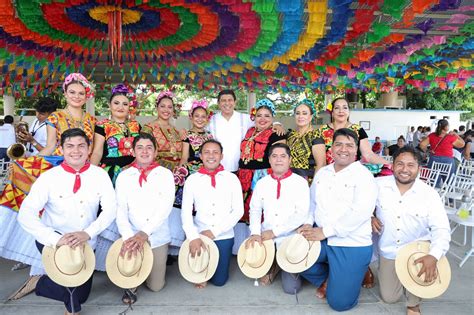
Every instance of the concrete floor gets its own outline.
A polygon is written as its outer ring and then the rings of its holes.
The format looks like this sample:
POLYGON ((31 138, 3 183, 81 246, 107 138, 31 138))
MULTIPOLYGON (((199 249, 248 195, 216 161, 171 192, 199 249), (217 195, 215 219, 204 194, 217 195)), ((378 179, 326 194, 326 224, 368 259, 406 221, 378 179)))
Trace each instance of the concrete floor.
MULTIPOLYGON (((244 277, 238 269, 235 258, 232 262, 229 282, 223 287, 218 288, 211 285, 202 290, 198 290, 180 276, 176 263, 167 269, 167 284, 161 292, 153 293, 142 286, 139 290, 139 298, 129 315, 148 314, 185 314, 194 313, 219 314, 335 314, 324 301, 314 297, 315 289, 307 283, 298 295, 299 303, 294 297, 283 293, 279 279, 268 287, 253 287, 253 280, 244 277)), ((474 314, 474 258, 470 259, 461 269, 458 265, 460 261, 448 254, 452 270, 452 279, 450 287, 440 298, 422 302, 422 314, 474 314)), ((12 261, 0 259, 0 314, 30 315, 51 314, 64 314, 63 304, 31 294, 17 301, 3 302, 27 277, 28 269, 11 272, 12 261)), ((96 271, 91 295, 80 314, 117 314, 127 309, 121 302, 122 291, 110 282, 105 273, 96 271)), ((359 305, 347 313, 354 314, 405 314, 405 306, 403 301, 390 305, 384 303, 380 300, 378 286, 372 289, 361 289, 359 305)), ((451 250, 458 255, 463 255, 467 248, 461 248, 452 244, 451 250)))

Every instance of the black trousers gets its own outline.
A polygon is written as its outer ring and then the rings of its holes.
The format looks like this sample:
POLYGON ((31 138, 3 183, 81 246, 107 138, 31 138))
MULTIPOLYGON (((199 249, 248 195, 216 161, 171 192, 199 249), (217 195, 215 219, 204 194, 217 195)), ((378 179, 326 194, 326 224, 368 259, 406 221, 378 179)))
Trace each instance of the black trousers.
MULTIPOLYGON (((36 295, 64 302, 66 308, 68 312, 73 313, 81 311, 81 304, 85 303, 89 296, 91 290, 93 277, 92 275, 85 283, 80 286, 76 287, 65 287, 58 284, 51 280, 47 275, 43 275, 39 280, 36 287, 36 295)), ((44 245, 36 241, 36 245, 41 254, 44 246, 44 245)))

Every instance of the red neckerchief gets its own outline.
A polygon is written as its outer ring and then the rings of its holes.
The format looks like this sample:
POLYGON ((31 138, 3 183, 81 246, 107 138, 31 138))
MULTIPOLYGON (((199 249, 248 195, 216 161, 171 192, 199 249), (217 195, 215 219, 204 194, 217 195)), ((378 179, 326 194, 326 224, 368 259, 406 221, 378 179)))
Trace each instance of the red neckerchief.
POLYGON ((90 168, 90 163, 88 162, 78 171, 73 168, 70 166, 64 161, 60 164, 64 170, 69 173, 76 174, 73 189, 73 193, 75 193, 80 189, 81 185, 81 181, 80 174, 90 168))
POLYGON ((136 168, 140 171, 139 182, 140 187, 142 187, 142 182, 145 181, 146 183, 147 179, 147 173, 157 167, 160 166, 159 163, 155 162, 155 161, 151 163, 148 167, 144 168, 141 168, 136 161, 132 163, 131 166, 136 168))
POLYGON ((280 196, 281 186, 281 180, 285 179, 292 175, 292 172, 290 168, 288 171, 279 178, 274 175, 273 172, 270 172, 271 177, 276 180, 277 180, 277 198, 278 200, 280 196))
POLYGON ((216 181, 215 177, 217 173, 224 170, 224 166, 220 165, 213 171, 209 171, 202 166, 201 165, 200 169, 197 171, 202 174, 208 175, 211 177, 211 181, 212 187, 216 188, 216 181))

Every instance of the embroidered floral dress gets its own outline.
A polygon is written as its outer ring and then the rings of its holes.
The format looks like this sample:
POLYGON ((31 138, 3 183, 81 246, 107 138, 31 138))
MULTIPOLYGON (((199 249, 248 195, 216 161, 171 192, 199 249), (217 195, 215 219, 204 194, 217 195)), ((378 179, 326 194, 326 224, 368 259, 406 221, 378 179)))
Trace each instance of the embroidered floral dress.
POLYGON ((183 140, 185 137, 185 132, 180 132, 175 128, 171 126, 165 128, 152 123, 145 125, 141 131, 151 134, 156 138, 157 144, 158 154, 156 160, 160 165, 167 168, 172 171, 179 164, 182 154, 183 140))
POLYGON ((122 125, 110 119, 105 119, 96 123, 95 132, 105 138, 105 142, 103 148, 102 158, 99 165, 108 172, 109 176, 114 184, 117 176, 124 167, 132 163, 134 160, 132 153, 132 146, 134 138, 139 134, 141 128, 138 122, 133 120, 129 121, 122 125))
POLYGON ((239 169, 237 174, 241 183, 244 202, 244 214, 241 220, 243 222, 249 223, 249 214, 250 202, 253 190, 258 180, 267 175, 270 168, 269 159, 269 150, 271 145, 278 141, 285 139, 285 136, 279 136, 270 129, 258 132, 255 127, 250 127, 241 143, 241 154, 239 162, 239 169))
POLYGON ((312 153, 312 146, 315 145, 324 143, 319 131, 320 130, 310 130, 301 135, 297 130, 291 130, 287 136, 287 143, 290 148, 292 160, 290 166, 293 172, 305 178, 310 182, 314 176, 314 174, 316 163, 312 153))
POLYGON ((186 138, 182 141, 189 144, 189 155, 187 163, 182 166, 176 168, 174 172, 174 176, 176 188, 177 189, 175 198, 175 202, 174 206, 181 208, 182 198, 183 189, 185 181, 190 175, 194 173, 202 166, 202 162, 199 151, 203 143, 208 140, 213 138, 211 134, 207 131, 201 132, 196 132, 189 129, 186 134, 186 138))

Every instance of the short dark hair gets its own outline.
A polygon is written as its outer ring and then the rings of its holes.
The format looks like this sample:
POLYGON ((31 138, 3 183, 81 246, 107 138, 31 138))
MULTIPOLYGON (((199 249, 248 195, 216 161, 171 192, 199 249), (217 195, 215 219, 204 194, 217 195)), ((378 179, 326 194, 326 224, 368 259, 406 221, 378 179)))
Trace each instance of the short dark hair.
POLYGON ((422 130, 424 128, 422 126, 418 126, 417 129, 418 130, 422 130))
POLYGON ((334 106, 336 102, 340 100, 345 100, 349 105, 349 103, 345 97, 338 97, 334 99, 333 99, 331 103, 333 110, 334 108, 334 106))
POLYGON ((465 130, 467 128, 463 125, 460 125, 459 128, 460 133, 461 132, 465 130))
POLYGON ((63 147, 66 140, 70 138, 76 137, 80 137, 84 138, 88 146, 90 145, 90 140, 82 129, 78 128, 71 128, 73 129, 68 129, 61 134, 60 144, 62 148, 63 147))
POLYGON ((357 133, 351 129, 347 128, 342 128, 337 130, 336 130, 333 136, 333 142, 335 141, 338 136, 344 136, 348 138, 352 138, 357 146, 359 145, 359 139, 357 133))
POLYGON ((212 143, 216 144, 220 147, 221 153, 223 152, 223 148, 222 144, 218 141, 214 139, 208 139, 210 140, 206 140, 201 146, 199 150, 199 153, 202 153, 203 149, 206 144, 212 143))
POLYGON ((395 152, 393 155, 393 162, 395 162, 399 155, 403 153, 408 153, 412 155, 420 166, 421 166, 422 162, 422 157, 420 153, 414 147, 409 145, 405 145, 397 150, 395 152))
POLYGON ((56 99, 49 97, 42 97, 37 100, 37 101, 34 106, 35 110, 39 113, 51 113, 55 111, 56 111, 60 104, 59 103, 56 99))
POLYGON ((231 95, 233 98, 235 102, 236 100, 236 96, 234 91, 230 89, 227 89, 223 90, 218 93, 217 100, 220 101, 220 98, 224 95, 231 95))
POLYGON ((4 123, 8 124, 12 124, 14 121, 14 117, 10 115, 6 115, 4 118, 4 123))
POLYGON ((291 152, 290 147, 285 143, 276 143, 272 145, 271 144, 268 155, 271 155, 275 149, 279 148, 283 148, 289 156, 291 156, 290 154, 291 152))
POLYGON ((406 142, 405 137, 402 135, 400 135, 397 140, 401 140, 400 139, 406 142))
POLYGON ((143 132, 140 132, 134 139, 132 145, 132 147, 134 150, 138 141, 143 139, 146 140, 150 140, 152 143, 155 150, 156 150, 157 146, 157 142, 155 137, 151 134, 143 132))

